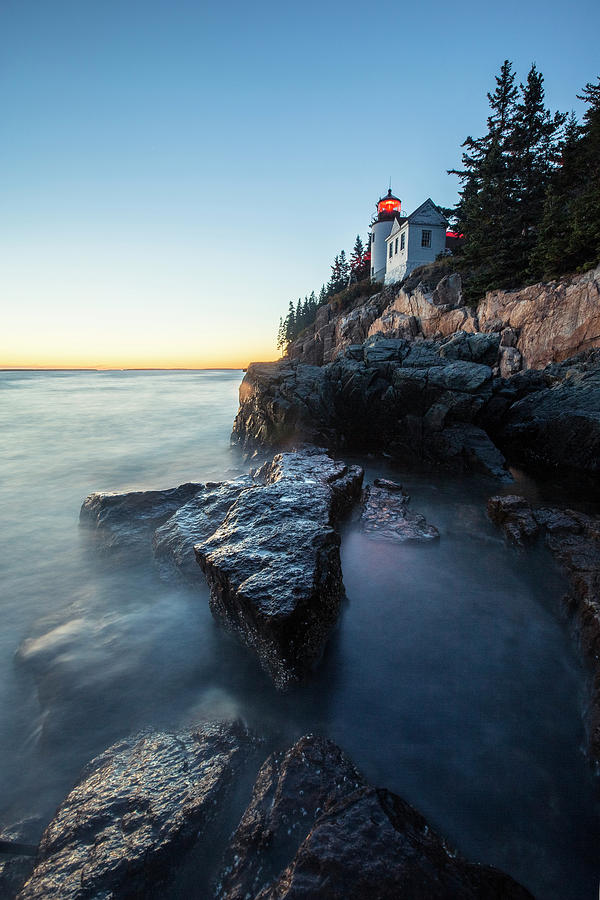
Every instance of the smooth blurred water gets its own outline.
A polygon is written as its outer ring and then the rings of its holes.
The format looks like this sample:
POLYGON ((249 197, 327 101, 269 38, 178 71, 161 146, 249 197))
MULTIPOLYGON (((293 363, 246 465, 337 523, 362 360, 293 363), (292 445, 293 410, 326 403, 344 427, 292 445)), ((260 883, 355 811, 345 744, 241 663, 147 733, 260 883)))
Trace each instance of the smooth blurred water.
MULTIPOLYGON (((485 515, 485 499, 498 487, 479 479, 398 471, 378 461, 365 460, 368 480, 381 473, 402 480, 416 509, 441 530, 440 542, 396 546, 368 540, 351 521, 343 529, 342 560, 348 601, 319 669, 308 683, 283 697, 274 690, 248 653, 213 624, 206 586, 162 582, 150 562, 97 557, 78 528, 79 506, 89 491, 168 487, 190 480, 221 480, 246 469, 228 445, 241 372, 120 372, 0 373, 1 528, 0 731, 0 825, 37 812, 48 818, 89 759, 117 739, 143 728, 178 728, 212 718, 240 716, 268 737, 269 746, 283 746, 307 730, 319 731, 339 742, 372 781, 396 791, 417 806, 466 856, 504 868, 542 898, 596 898, 599 827, 594 785, 584 758, 581 714, 586 681, 559 610, 564 583, 543 547, 521 554, 508 547, 485 515)), ((536 491, 530 481, 516 487, 536 491)))

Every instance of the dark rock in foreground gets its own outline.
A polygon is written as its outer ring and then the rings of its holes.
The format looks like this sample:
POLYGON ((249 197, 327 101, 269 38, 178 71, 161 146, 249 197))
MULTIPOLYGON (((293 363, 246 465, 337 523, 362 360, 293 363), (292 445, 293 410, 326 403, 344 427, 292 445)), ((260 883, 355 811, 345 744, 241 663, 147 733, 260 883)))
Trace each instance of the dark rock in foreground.
POLYGON ((573 617, 581 650, 591 665, 593 673, 592 698, 587 718, 589 749, 590 754, 596 761, 600 761, 600 516, 592 516, 573 510, 542 507, 534 508, 522 496, 493 496, 488 502, 488 513, 491 519, 502 528, 511 541, 520 546, 542 535, 548 547, 569 578, 571 590, 565 599, 569 612, 573 617))
POLYGON ((494 868, 470 864, 448 848, 444 841, 430 829, 425 819, 397 795, 370 787, 341 750, 334 743, 311 735, 303 737, 288 752, 271 755, 260 770, 250 803, 231 841, 217 893, 220 900, 281 900, 285 898, 335 898, 349 900, 410 898, 414 900, 431 900, 453 898, 504 898, 530 898, 530 894, 508 877, 494 868))
POLYGON ((155 529, 164 523, 170 516, 205 486, 198 483, 187 483, 175 488, 163 490, 116 493, 98 492, 90 494, 85 500, 80 511, 80 523, 95 531, 100 547, 104 550, 125 549, 129 552, 133 550, 146 550, 149 538, 155 529))
POLYGON ((265 482, 258 488, 241 492, 223 522, 210 538, 196 545, 196 556, 211 588, 211 609, 216 618, 256 652, 263 667, 281 689, 302 677, 321 655, 325 643, 338 617, 343 590, 339 552, 340 538, 334 527, 337 519, 360 495, 363 470, 333 460, 321 452, 302 451, 278 456, 255 474, 256 480, 265 482))
POLYGON ((265 885, 276 879, 282 870, 294 857, 300 845, 326 807, 338 801, 365 784, 363 777, 336 744, 323 738, 308 735, 303 737, 288 750, 272 754, 265 762, 258 773, 251 800, 228 847, 217 895, 222 900, 244 900, 247 896, 255 897, 265 885))
POLYGON ((188 852, 198 843, 212 840, 211 823, 219 816, 223 803, 255 741, 241 725, 213 724, 191 733, 150 735, 116 744, 92 762, 80 781, 63 803, 43 835, 36 867, 19 896, 21 900, 72 900, 76 898, 109 897, 129 898, 160 895, 160 887, 185 860, 188 852))
POLYGON ((364 490, 364 506, 360 521, 363 532, 371 538, 393 542, 418 541, 427 541, 439 538, 439 531, 433 526, 427 523, 424 516, 408 509, 410 498, 403 490, 401 486, 385 479, 375 479, 374 484, 364 490))
POLYGON ((18 900, 81 900, 85 898, 208 897, 222 861, 215 894, 221 900, 263 900, 279 898, 409 898, 419 900, 442 898, 529 898, 530 894, 497 869, 468 863, 450 849, 415 810, 391 792, 370 787, 342 750, 329 740, 308 734, 286 751, 272 754, 260 768, 248 807, 239 822, 241 792, 258 742, 240 725, 212 724, 192 732, 150 735, 116 744, 94 760, 61 806, 42 837, 36 866, 18 900), (227 821, 233 813, 239 824, 227 846, 227 821))

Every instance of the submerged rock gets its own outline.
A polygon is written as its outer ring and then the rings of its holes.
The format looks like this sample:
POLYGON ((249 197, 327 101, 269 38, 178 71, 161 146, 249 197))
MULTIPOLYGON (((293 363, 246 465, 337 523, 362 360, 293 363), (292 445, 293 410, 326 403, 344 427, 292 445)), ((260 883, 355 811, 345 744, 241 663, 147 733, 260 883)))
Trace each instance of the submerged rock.
POLYGON ((217 892, 218 900, 280 900, 284 898, 337 898, 341 900, 406 897, 421 900, 456 898, 503 898, 530 898, 530 894, 509 877, 494 868, 471 864, 450 850, 442 838, 432 831, 424 818, 397 795, 370 787, 342 751, 330 741, 310 735, 301 738, 289 751, 272 755, 260 770, 249 806, 231 840, 217 892))
POLYGON ((145 551, 154 530, 161 525, 177 510, 204 487, 201 483, 187 483, 171 489, 149 491, 93 493, 86 498, 80 510, 80 523, 95 531, 99 546, 104 550, 124 549, 130 552, 134 550, 145 551))
POLYGON ((587 717, 589 752, 596 761, 600 763, 600 515, 591 516, 574 510, 543 507, 535 508, 523 497, 511 495, 491 497, 488 503, 488 513, 491 519, 503 529, 508 538, 520 547, 538 536, 543 536, 546 544, 570 580, 570 591, 565 600, 575 624, 579 644, 593 671, 592 697, 587 717))
POLYGON ((439 531, 434 526, 427 524, 424 516, 408 509, 410 498, 403 490, 401 486, 385 479, 375 479, 374 484, 366 488, 364 494, 364 505, 361 517, 361 528, 370 538, 394 542, 417 541, 427 541, 439 538, 439 531))
POLYGON ((41 820, 36 817, 31 817, 0 829, 0 897, 10 900, 16 896, 33 870, 35 863, 35 858, 43 827, 41 820))
POLYGON ((190 850, 200 842, 211 846, 213 821, 220 816, 224 800, 254 745, 254 739, 242 725, 211 724, 193 732, 174 734, 158 733, 124 741, 115 745, 94 760, 59 809, 43 835, 36 867, 19 896, 21 900, 73 900, 94 897, 129 898, 160 895, 160 886, 186 858, 190 850))
POLYGON ((359 497, 363 474, 361 469, 336 462, 322 452, 303 451, 278 456, 256 473, 257 480, 265 482, 259 488, 241 492, 221 525, 210 538, 195 545, 196 557, 207 578, 211 593, 210 606, 215 617, 257 654, 262 666, 281 689, 302 677, 321 655, 325 643, 338 617, 343 591, 339 550, 340 538, 334 526, 339 515, 359 497))

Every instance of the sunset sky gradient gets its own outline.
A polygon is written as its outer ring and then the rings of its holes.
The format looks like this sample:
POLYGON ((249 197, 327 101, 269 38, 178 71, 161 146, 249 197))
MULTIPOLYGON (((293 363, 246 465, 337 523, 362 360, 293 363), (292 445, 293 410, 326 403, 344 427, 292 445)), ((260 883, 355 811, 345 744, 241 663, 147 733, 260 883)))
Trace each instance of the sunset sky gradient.
POLYGON ((408 212, 429 196, 442 206, 455 203, 457 181, 445 171, 459 163, 461 141, 485 129, 488 91, 504 57, 512 59, 522 80, 533 60, 545 75, 547 99, 552 108, 582 110, 574 94, 597 75, 600 14, 598 2, 420 3, 260 3, 205 4, 183 0, 107 0, 103 2, 4 0, 0 10, 0 95, 4 128, 1 143, 0 365, 7 367, 242 367, 253 359, 275 358, 276 325, 289 300, 321 288, 334 255, 343 247, 350 250, 357 232, 364 238, 375 203, 390 179, 408 212))

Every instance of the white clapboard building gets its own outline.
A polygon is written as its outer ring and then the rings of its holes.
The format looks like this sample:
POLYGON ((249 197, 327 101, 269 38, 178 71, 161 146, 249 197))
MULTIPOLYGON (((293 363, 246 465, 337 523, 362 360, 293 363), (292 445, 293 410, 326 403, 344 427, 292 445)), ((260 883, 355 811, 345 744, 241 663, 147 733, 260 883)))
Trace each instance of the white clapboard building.
POLYGON ((432 200, 428 199, 407 217, 402 214, 400 199, 392 195, 391 188, 386 196, 377 202, 377 214, 371 224, 371 279, 389 284, 402 280, 415 268, 435 260, 438 255, 447 250, 447 220, 432 200))

